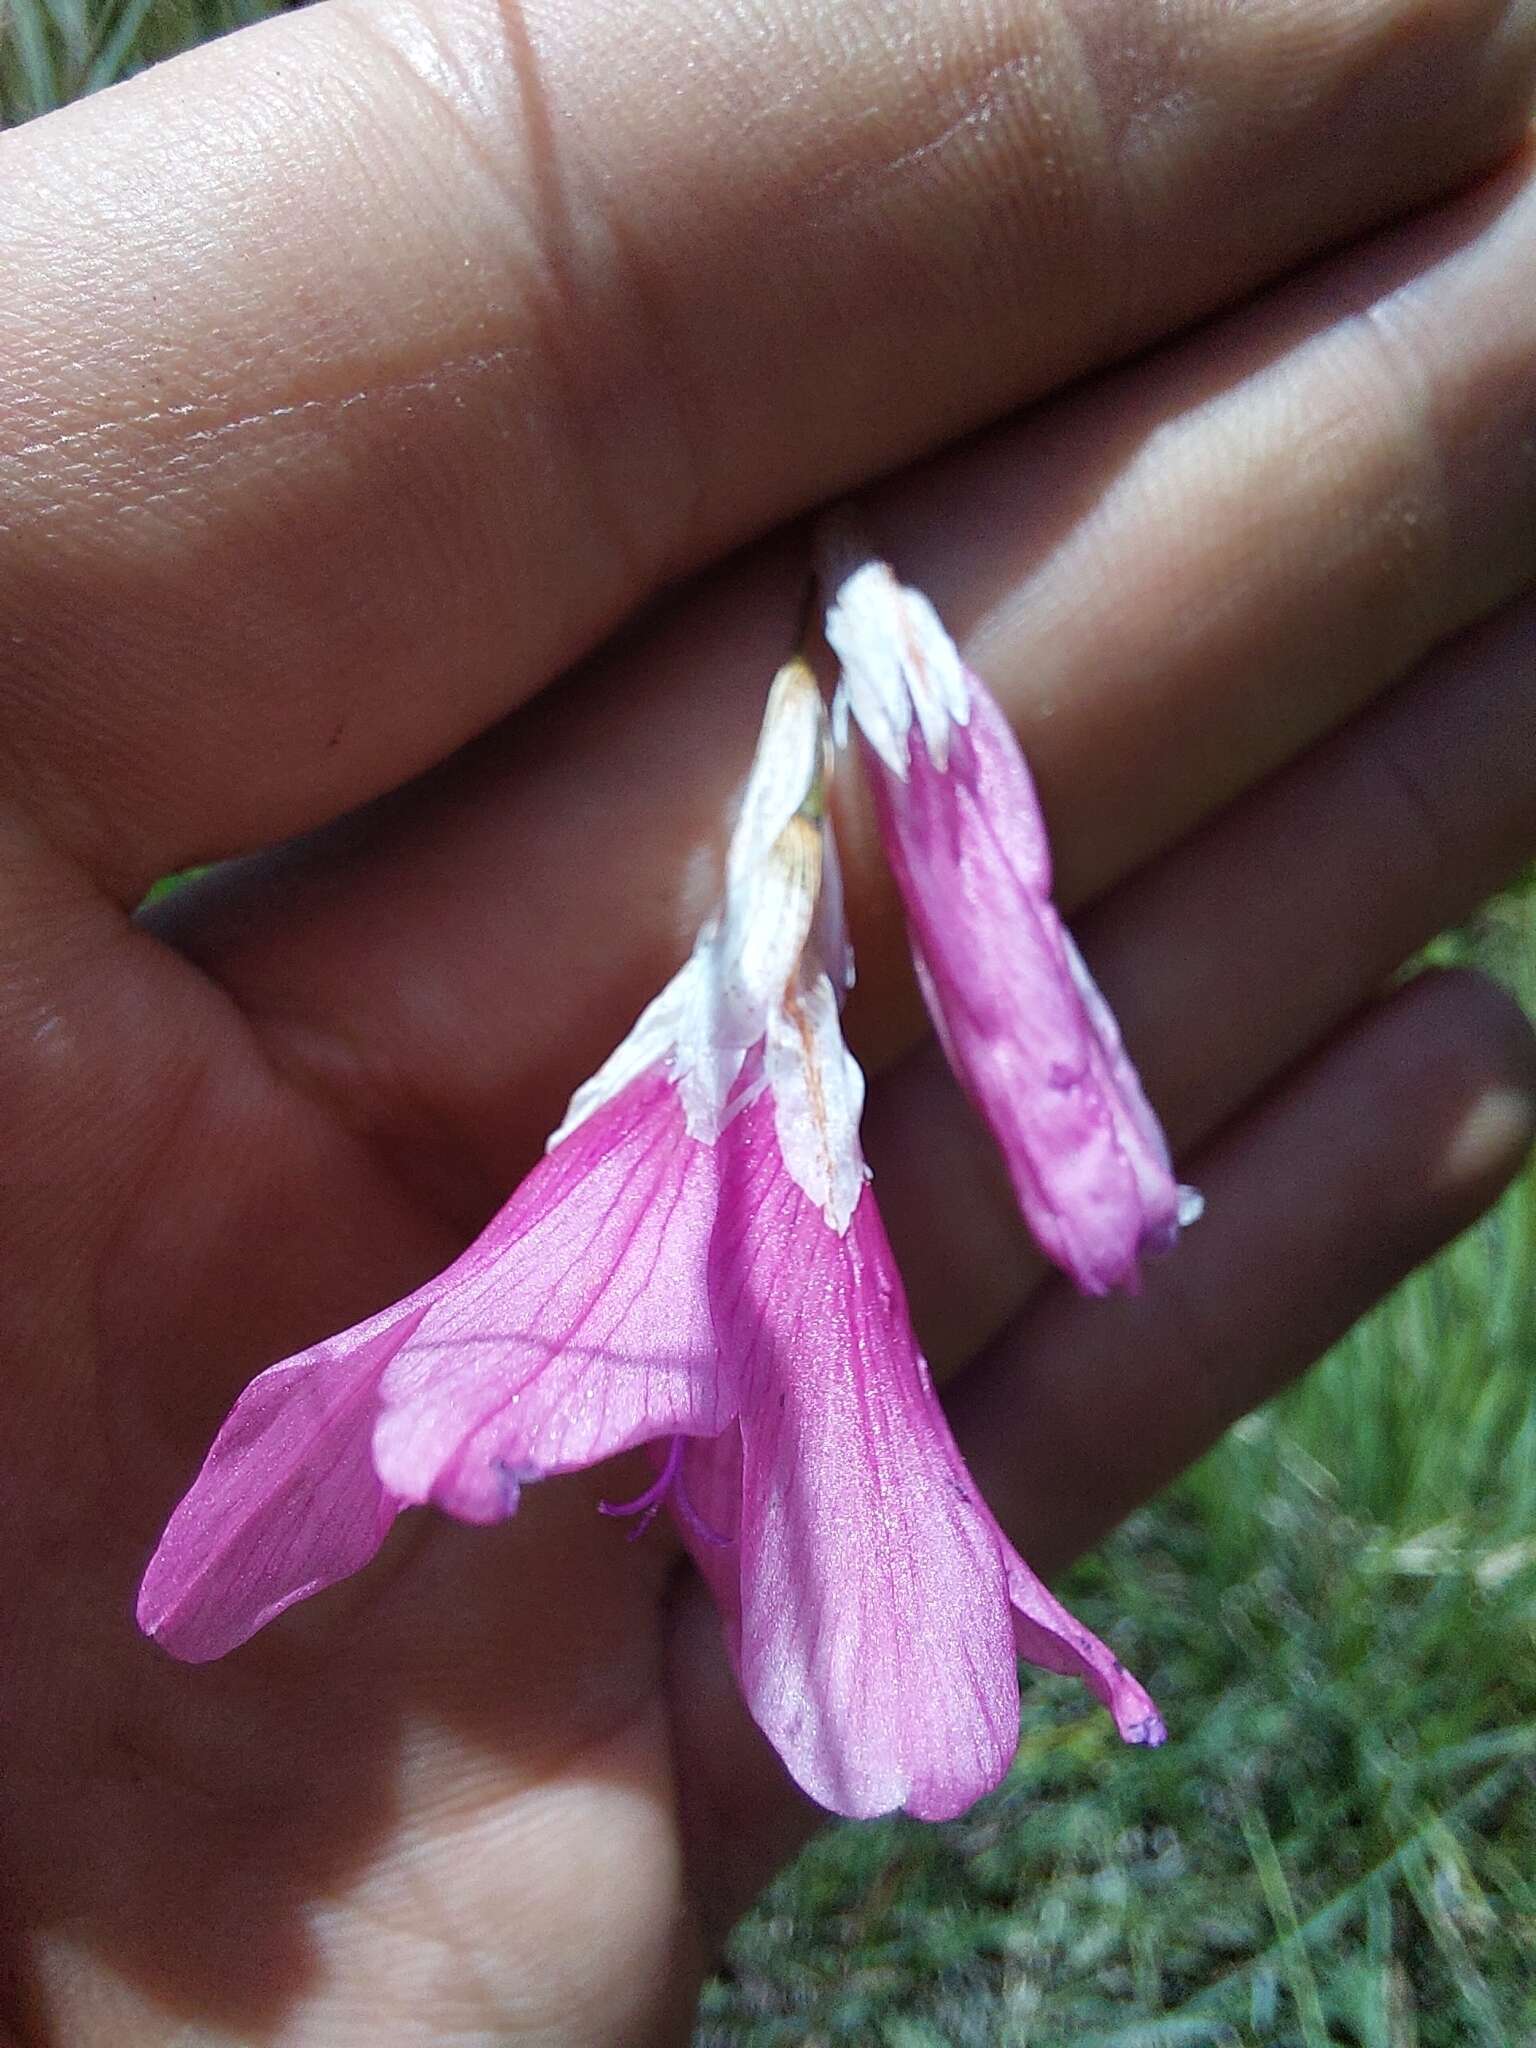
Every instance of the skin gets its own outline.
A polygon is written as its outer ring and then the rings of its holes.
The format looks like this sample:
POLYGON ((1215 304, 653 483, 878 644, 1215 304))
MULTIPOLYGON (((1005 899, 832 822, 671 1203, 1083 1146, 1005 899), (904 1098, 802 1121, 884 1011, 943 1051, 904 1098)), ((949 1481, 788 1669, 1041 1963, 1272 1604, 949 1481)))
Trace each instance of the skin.
POLYGON ((1041 1568, 1058 1569, 1492 1199, 1532 1138, 1536 1058, 1519 1013, 1475 977, 1435 976, 1383 995, 1392 968, 1535 849, 1536 181, 1521 146, 1536 69, 1536 7, 1467 0, 882 5, 352 5, 330 0, 11 135, 0 144, 0 1103, 4 1103, 0 1653, 0 2031, 18 2043, 647 2043, 683 2040, 697 1977, 727 1924, 811 1823, 735 1700, 708 1607, 659 1528, 633 1546, 592 1505, 636 1490, 625 1471, 548 1484, 494 1532, 410 1516, 373 1567, 215 1667, 181 1669, 135 1635, 131 1596, 151 1544, 234 1393, 262 1365, 393 1298, 444 1262, 504 1197, 581 1080, 680 956, 711 893, 729 801, 803 598, 803 515, 852 489, 905 576, 929 589, 1017 723, 1040 776, 1067 903, 1209 1215, 1134 1301, 1086 1305, 1038 1279, 985 1142, 926 1043, 858 786, 838 793, 861 981, 849 1028, 873 1072, 868 1144, 919 1322, 987 1496, 1041 1568), (149 917, 131 911, 156 874, 244 856, 149 917))

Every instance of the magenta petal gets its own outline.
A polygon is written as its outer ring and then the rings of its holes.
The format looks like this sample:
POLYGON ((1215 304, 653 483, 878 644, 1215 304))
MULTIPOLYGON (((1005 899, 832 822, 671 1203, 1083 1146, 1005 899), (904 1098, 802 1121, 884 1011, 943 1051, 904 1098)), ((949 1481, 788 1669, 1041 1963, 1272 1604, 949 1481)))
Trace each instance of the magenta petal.
MULTIPOLYGON (((771 1103, 750 1110, 721 1139, 729 1155, 711 1279, 721 1340, 743 1363, 738 1613, 722 1586, 727 1558, 699 1561, 725 1600, 741 1684, 751 1710, 803 1789, 831 1811, 859 1817, 900 1809, 935 1820, 962 1812, 1003 1776, 1017 1744, 1018 1688, 1002 1547, 994 1525, 964 1475, 911 1330, 896 1268, 872 1197, 866 1190, 846 1235, 838 1236, 784 1171, 773 1135, 771 1103)), ((699 1510, 729 1530, 719 1492, 731 1450, 699 1447, 689 1481, 699 1510)))
POLYGON ((967 671, 970 723, 953 729, 948 767, 939 769, 914 733, 907 779, 896 777, 868 750, 882 834, 908 913, 926 997, 954 1068, 994 1131, 1004 1153, 1023 1213, 1043 1250, 1091 1294, 1134 1285, 1139 1252, 1166 1248, 1178 1231, 1179 1195, 1163 1134, 1144 1096, 1104 1000, 1092 983, 1050 900, 1050 867, 1043 822, 1029 771, 1008 723, 980 682, 967 671))
POLYGON ((540 1162, 476 1243, 476 1268, 459 1284, 444 1288, 395 1357, 384 1378, 373 1452, 382 1482, 406 1501, 431 1501, 463 1519, 486 1523, 512 1512, 523 1482, 587 1466, 653 1437, 718 1432, 735 1414, 735 1380, 717 1355, 706 1292, 706 1261, 717 1188, 716 1150, 687 1136, 677 1094, 661 1069, 652 1069, 595 1111, 540 1162))
POLYGON ((294 1603, 361 1568, 377 1551, 401 1504, 375 1475, 371 1452, 379 1378, 425 1312, 419 1296, 268 1370, 247 1388, 220 1431, 195 1482, 172 1516, 146 1571, 137 1608, 139 1626, 178 1658, 199 1663, 225 1654, 294 1603))
POLYGON ((1014 1638, 1019 1657, 1038 1667, 1082 1679, 1109 1710, 1122 1738, 1130 1743, 1156 1747, 1166 1739, 1166 1729, 1149 1695, 1113 1654, 1054 1597, 1012 1547, 1005 1544, 1009 1594, 1014 1610, 1014 1638))

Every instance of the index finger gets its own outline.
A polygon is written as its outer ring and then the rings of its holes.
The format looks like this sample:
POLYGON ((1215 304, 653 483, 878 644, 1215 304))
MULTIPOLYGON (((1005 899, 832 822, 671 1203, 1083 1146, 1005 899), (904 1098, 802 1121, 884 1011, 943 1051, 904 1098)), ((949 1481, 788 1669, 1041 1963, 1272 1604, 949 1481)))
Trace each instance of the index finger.
POLYGON ((1229 299, 1310 252, 1453 186, 1504 149, 1526 118, 1536 57, 1536 11, 1524 0, 1253 0, 1247 5, 931 4, 629 7, 335 1, 241 35, 11 136, 0 147, 0 476, 7 478, 0 590, 5 725, 0 791, 127 899, 163 870, 291 835, 416 773, 535 690, 659 586, 754 533, 1229 299))

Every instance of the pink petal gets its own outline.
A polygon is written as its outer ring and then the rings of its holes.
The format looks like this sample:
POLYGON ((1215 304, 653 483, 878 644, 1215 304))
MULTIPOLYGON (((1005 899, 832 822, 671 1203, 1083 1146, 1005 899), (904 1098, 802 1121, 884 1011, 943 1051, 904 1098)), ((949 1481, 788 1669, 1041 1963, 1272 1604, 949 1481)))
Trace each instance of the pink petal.
POLYGON ((477 1242, 480 1263, 463 1284, 444 1290, 399 1349, 383 1379, 373 1455, 383 1483, 404 1501, 434 1503, 467 1521, 490 1522, 514 1511, 522 1483, 583 1467, 655 1437, 719 1432, 735 1414, 735 1380, 717 1355, 707 1298, 706 1261, 717 1188, 716 1150, 687 1136, 677 1094, 660 1068, 627 1084, 542 1160, 477 1242))
MULTIPOLYGON (((1018 1689, 1002 1543, 958 1460, 909 1324, 899 1278, 872 1196, 866 1190, 846 1235, 837 1235, 784 1170, 773 1135, 771 1103, 748 1110, 721 1140, 728 1157, 711 1281, 721 1339, 744 1371, 738 1611, 723 1580, 728 1561, 696 1556, 724 1599, 741 1685, 752 1712, 804 1790, 832 1811, 862 1817, 901 1808, 927 1819, 957 1815, 1003 1776, 1017 1744, 1018 1689)), ((731 1446, 699 1448, 686 1471, 695 1507, 724 1530, 731 1446)))
POLYGON ((906 905, 925 994, 953 1067, 999 1138, 1023 1213, 1042 1248, 1090 1294, 1135 1284, 1139 1252, 1166 1248, 1176 1234, 1181 1200, 1165 1142, 1107 1010, 1050 901, 1050 863, 1043 821, 1029 771, 1008 723, 979 680, 966 671, 970 721, 953 729, 948 767, 936 768, 919 736, 912 736, 908 777, 897 777, 866 749, 885 846, 906 905))
POLYGON ((191 1490, 176 1509, 147 1568, 136 1609, 140 1627, 177 1657, 196 1663, 224 1655, 297 1601, 360 1569, 375 1554, 401 1505, 375 1475, 371 1450, 379 1377, 426 1311, 418 1296, 267 1371, 249 1386, 222 1427, 191 1490))
POLYGON ((226 1653, 296 1602, 361 1568, 376 1553, 404 1500, 378 1478, 372 1453, 382 1375, 442 1294, 472 1282, 488 1260, 485 1234, 444 1271, 400 1302, 265 1371, 246 1389, 220 1431, 191 1489, 176 1509, 146 1570, 137 1607, 139 1626, 177 1657, 202 1662, 226 1653))
POLYGON ((898 1273, 872 1193, 866 1190, 846 1235, 835 1234, 784 1170, 773 1136, 771 1106, 760 1100, 725 1133, 721 1220, 712 1254, 712 1294, 721 1339, 742 1361, 741 1425, 688 1446, 682 1473, 694 1514, 734 1544, 688 1543, 717 1600, 747 1704, 801 1786, 831 1811, 861 1817, 898 1809, 937 1820, 961 1813, 1002 1778, 1017 1744, 1017 1658, 1085 1680, 1130 1742, 1161 1742, 1164 1728, 1144 1690, 1027 1568, 978 1496, 946 1422, 912 1331, 898 1273))
POLYGON ((1129 1743, 1156 1747, 1166 1740, 1166 1728, 1148 1693, 1109 1650, 1054 1597, 1014 1549, 1004 1541, 1009 1596, 1014 1610, 1014 1640, 1019 1657, 1040 1668, 1082 1679, 1112 1714, 1121 1737, 1129 1743))

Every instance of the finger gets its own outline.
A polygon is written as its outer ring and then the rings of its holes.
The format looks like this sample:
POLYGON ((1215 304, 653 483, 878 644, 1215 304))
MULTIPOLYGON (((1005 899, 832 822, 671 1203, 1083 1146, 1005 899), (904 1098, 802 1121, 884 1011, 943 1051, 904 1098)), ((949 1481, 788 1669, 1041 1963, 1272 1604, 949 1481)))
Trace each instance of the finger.
MULTIPOLYGON (((1504 586, 1526 579, 1536 499, 1532 388, 1515 360, 1536 345, 1536 181, 1481 196, 1296 290, 1335 314, 1288 334, 1296 304, 1287 296, 1267 331, 1247 313, 1182 346, 1149 407, 1118 381, 906 488, 890 517, 904 566, 909 552, 942 582, 969 543, 969 577, 990 587, 982 670, 1017 718, 1042 776, 1067 903, 1126 869, 1388 683, 1504 586), (1034 528, 1020 562, 1002 491, 1066 509, 1059 535, 1034 528), (1336 421, 1320 467, 1296 448, 1296 419, 1336 421), (1392 397, 1402 360, 1413 360, 1412 397, 1392 397), (1061 549, 1077 556, 1072 579, 1052 568, 1061 549), (1413 553, 1400 535, 1446 535, 1413 553), (1178 485, 1173 521, 1159 462, 1178 485)), ((720 833, 799 573, 771 560, 728 575, 422 789, 170 910, 165 925, 255 1014, 276 1057, 400 1160, 405 1173, 462 1189, 466 1213, 483 1208, 532 1155, 572 1087, 594 1067, 682 955, 713 897, 720 833)), ((897 905, 861 817, 842 819, 861 980, 849 1022, 860 1051, 877 1067, 910 1046, 921 1026, 897 905)), ((1519 830, 1521 701, 1504 691, 1466 722, 1486 739, 1489 784, 1461 783, 1469 850, 1494 829, 1500 792, 1519 830)), ((1491 666, 1521 658, 1516 640, 1491 666)))
MULTIPOLYGON (((1059 1291, 960 1381, 950 1406, 957 1433, 984 1496, 1038 1569, 1055 1570, 1211 1442, 1229 1422, 1301 1371, 1381 1293, 1477 1216, 1517 1167, 1536 1132, 1536 1044, 1513 1002, 1473 976, 1428 976, 1362 1018, 1192 1163, 1210 1198, 1207 1216, 1135 1300, 1088 1304, 1059 1291)), ((717 1939, 815 1822, 737 1700, 706 1595, 690 1580, 675 1609, 670 1671, 698 1896, 717 1939)), ((1178 1700, 1163 1701, 1176 1729, 1178 1700)))
POLYGON ((1448 189, 1511 145, 1525 120, 1536 61, 1536 12, 1507 0, 1267 0, 1241 8, 943 4, 922 9, 921 38, 901 9, 727 8, 421 7, 390 0, 369 10, 339 4, 248 32, 15 134, 3 143, 0 455, 9 483, 0 604, 7 644, 5 788, 128 895, 165 867, 289 835, 418 771, 538 686, 657 586, 753 532, 1229 299, 1316 250, 1448 189))
MULTIPOLYGON (((1359 1008, 1435 933, 1463 919, 1536 849, 1536 700, 1529 682, 1536 655, 1536 599, 1528 599, 1441 652, 1407 685, 1113 892, 1082 925, 1082 939, 1181 1158, 1359 1008)), ((941 1371, 967 1359, 1013 1315, 1041 1273, 989 1137, 963 1104, 937 1050, 927 1046, 902 1063, 872 1093, 867 1142, 882 1203, 930 1356, 941 1371), (942 1206, 931 1201, 935 1175, 953 1192, 942 1206)))

